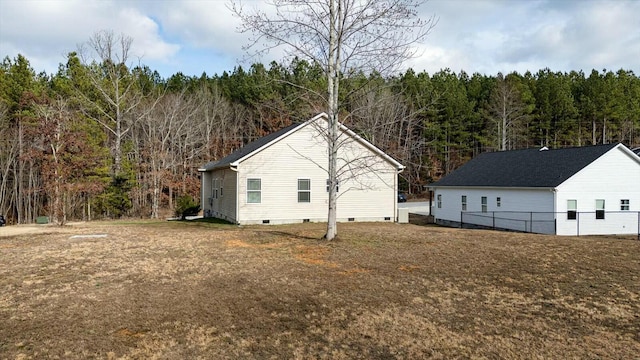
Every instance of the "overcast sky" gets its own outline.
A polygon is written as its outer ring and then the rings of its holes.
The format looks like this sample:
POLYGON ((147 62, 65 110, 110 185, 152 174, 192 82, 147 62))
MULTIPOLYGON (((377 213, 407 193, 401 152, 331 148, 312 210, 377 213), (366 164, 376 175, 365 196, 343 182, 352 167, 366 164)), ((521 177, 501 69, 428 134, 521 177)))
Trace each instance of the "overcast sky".
MULTIPOLYGON (((640 0, 562 0, 558 1, 510 0, 430 0, 421 7, 420 12, 425 19, 434 15, 440 20, 420 48, 421 56, 405 64, 418 72, 425 70, 431 74, 444 68, 471 73, 477 72, 492 75, 514 71, 522 73, 528 70, 534 72, 547 67, 554 71, 582 70, 588 74, 592 69, 631 70, 640 76, 640 0)), ((245 36, 236 32, 237 21, 226 7, 226 0, 195 0, 189 1, 153 0, 0 0, 0 56, 14 58, 20 53, 27 57, 35 71, 56 72, 59 63, 64 63, 68 52, 76 50, 78 44, 85 42, 97 31, 106 29, 131 36, 134 40, 132 51, 142 62, 166 77, 181 71, 184 75, 218 74, 231 70, 239 64, 247 67, 251 63, 241 62, 244 55, 242 48, 247 42, 245 36)), ((250 6, 261 6, 262 0, 243 0, 250 6)), ((282 59, 260 58, 263 63, 282 59)))

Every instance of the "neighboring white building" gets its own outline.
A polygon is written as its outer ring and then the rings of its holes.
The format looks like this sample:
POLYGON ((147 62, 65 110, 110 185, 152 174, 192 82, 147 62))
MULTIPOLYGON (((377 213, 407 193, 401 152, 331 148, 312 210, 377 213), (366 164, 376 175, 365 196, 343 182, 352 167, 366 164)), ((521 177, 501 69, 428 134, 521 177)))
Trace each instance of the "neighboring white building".
MULTIPOLYGON (((326 141, 327 115, 323 113, 303 123, 295 124, 250 143, 222 159, 208 163, 201 168, 201 202, 205 217, 215 217, 239 224, 277 224, 303 222, 320 222, 327 221, 328 208, 327 175, 328 154, 326 141)), ((338 160, 339 182, 337 208, 337 218, 338 222, 355 221, 395 221, 397 212, 397 176, 404 168, 401 164, 344 126, 340 125, 338 160)))
POLYGON ((440 180, 428 186, 433 193, 432 215, 437 223, 453 226, 475 225, 512 230, 562 235, 640 234, 640 157, 620 143, 594 146, 549 150, 545 148, 483 153, 440 180))

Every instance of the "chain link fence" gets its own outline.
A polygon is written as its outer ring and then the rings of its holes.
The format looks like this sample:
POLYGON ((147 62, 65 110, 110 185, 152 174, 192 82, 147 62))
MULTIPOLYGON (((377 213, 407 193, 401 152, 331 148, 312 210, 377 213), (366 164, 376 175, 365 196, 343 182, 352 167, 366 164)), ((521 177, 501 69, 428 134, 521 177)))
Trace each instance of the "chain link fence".
POLYGON ((579 235, 637 234, 640 241, 640 212, 632 211, 580 212, 576 211, 564 212, 526 212, 504 211, 490 211, 488 212, 461 212, 461 219, 460 226, 464 228, 484 228, 546 234, 570 235, 581 236, 579 235))

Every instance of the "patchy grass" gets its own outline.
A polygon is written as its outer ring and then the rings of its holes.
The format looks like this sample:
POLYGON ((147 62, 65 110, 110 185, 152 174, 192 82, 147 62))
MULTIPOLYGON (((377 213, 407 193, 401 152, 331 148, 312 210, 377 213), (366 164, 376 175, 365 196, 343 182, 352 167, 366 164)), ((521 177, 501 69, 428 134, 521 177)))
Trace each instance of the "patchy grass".
POLYGON ((344 359, 435 358, 582 358, 636 358, 640 352, 640 243, 632 237, 596 237, 574 238, 384 223, 339 225, 339 241, 323 242, 324 224, 243 227, 197 222, 142 221, 129 224, 121 222, 79 224, 42 233, 0 237, 0 358, 100 358, 117 359, 164 358, 297 358, 344 359), (73 235, 107 234, 106 238, 69 238, 73 235))

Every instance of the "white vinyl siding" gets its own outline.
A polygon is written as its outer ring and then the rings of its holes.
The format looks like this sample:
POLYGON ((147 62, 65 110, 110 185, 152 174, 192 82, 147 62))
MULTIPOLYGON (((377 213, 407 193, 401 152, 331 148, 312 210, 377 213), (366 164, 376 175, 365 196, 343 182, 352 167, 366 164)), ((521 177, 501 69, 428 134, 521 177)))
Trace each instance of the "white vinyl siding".
POLYGON ((558 187, 556 192, 557 196, 558 211, 563 212, 568 199, 576 199, 577 203, 578 222, 566 220, 566 215, 557 219, 557 235, 574 235, 578 233, 582 235, 629 234, 638 234, 638 217, 637 213, 640 209, 640 185, 640 164, 636 158, 620 149, 625 145, 621 145, 609 151, 581 170, 558 187), (605 210, 605 219, 595 219, 596 201, 597 199, 604 200, 605 210), (630 204, 628 213, 619 212, 620 199, 628 199, 630 204))
MULTIPOLYGON (((238 183, 242 188, 237 190, 240 197, 238 204, 239 224, 261 223, 266 219, 271 224, 301 222, 307 219, 312 222, 326 221, 328 196, 325 188, 327 176, 326 171, 319 165, 326 164, 327 158, 326 143, 312 123, 282 138, 268 147, 241 161, 237 168, 238 183), (261 177, 261 204, 247 203, 246 179, 261 177), (309 202, 298 202, 298 179, 309 179, 310 197, 309 202)), ((337 208, 337 219, 341 222, 353 217, 357 221, 390 221, 396 219, 397 199, 397 171, 394 165, 359 143, 354 141, 345 141, 339 150, 338 157, 358 166, 359 172, 356 177, 340 181, 337 208)), ((318 126, 326 126, 326 122, 320 120, 318 126)))
POLYGON ((220 169, 215 171, 203 172, 202 175, 203 193, 202 206, 203 211, 206 216, 211 216, 221 218, 235 223, 236 211, 236 195, 234 190, 236 187, 236 173, 229 169, 220 169), (223 197, 222 189, 227 188, 227 196, 223 197), (215 195, 217 189, 219 197, 215 195))
POLYGON ((553 192, 548 189, 503 189, 442 187, 434 189, 436 199, 440 194, 444 199, 442 208, 432 207, 432 213, 438 222, 449 222, 458 223, 466 220, 470 222, 475 221, 480 224, 488 226, 493 226, 492 216, 494 211, 497 218, 506 218, 520 216, 521 212, 523 219, 513 222, 513 229, 521 231, 529 230, 530 224, 529 220, 530 216, 527 212, 531 211, 544 213, 551 218, 549 223, 544 223, 544 228, 538 227, 533 229, 538 232, 545 233, 553 233, 554 229, 553 218, 554 204, 553 192), (500 196, 501 200, 501 209, 493 208, 494 203, 487 204, 487 213, 482 213, 481 197, 494 198, 500 196), (462 212, 458 200, 452 205, 445 200, 451 198, 460 199, 463 194, 468 197, 467 211, 462 212))

